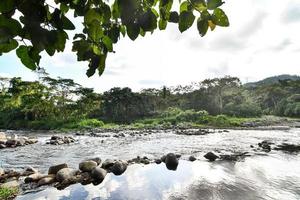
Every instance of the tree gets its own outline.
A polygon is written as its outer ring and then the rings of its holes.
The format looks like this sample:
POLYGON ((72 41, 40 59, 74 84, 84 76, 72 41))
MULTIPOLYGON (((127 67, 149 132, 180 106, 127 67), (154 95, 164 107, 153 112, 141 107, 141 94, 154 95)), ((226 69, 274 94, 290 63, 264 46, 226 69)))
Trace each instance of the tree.
POLYGON ((42 52, 46 51, 48 55, 53 56, 56 52, 64 52, 66 40, 69 39, 68 30, 75 30, 75 26, 66 14, 72 11, 75 17, 82 17, 84 29, 79 33, 75 34, 73 41, 73 46, 72 50, 77 53, 77 61, 89 61, 88 69, 86 74, 90 77, 98 70, 99 76, 104 72, 107 54, 114 52, 113 45, 119 41, 121 35, 127 35, 131 40, 135 40, 139 36, 144 36, 148 32, 153 33, 156 29, 165 30, 168 23, 177 23, 181 33, 189 29, 197 20, 197 27, 200 35, 203 36, 207 33, 209 27, 213 31, 216 26, 228 27, 229 23, 227 16, 220 7, 224 2, 221 0, 190 0, 180 1, 180 8, 179 12, 173 11, 173 0, 115 0, 111 3, 100 0, 0 0, 0 55, 15 50, 17 55, 25 66, 32 70, 38 70, 42 52), (195 12, 198 16, 196 21, 195 12))

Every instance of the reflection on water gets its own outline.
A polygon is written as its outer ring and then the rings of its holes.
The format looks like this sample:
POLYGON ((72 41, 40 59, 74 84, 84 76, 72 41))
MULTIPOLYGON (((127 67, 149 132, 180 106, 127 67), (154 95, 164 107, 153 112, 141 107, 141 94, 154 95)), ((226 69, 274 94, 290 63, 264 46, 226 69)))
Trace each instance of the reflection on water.
POLYGON ((198 200, 253 200, 257 199, 266 200, 300 200, 300 156, 296 154, 288 154, 276 151, 261 155, 254 152, 249 146, 268 139, 276 143, 287 142, 300 144, 300 129, 293 129, 289 131, 231 131, 227 133, 219 133, 202 136, 183 136, 170 133, 159 133, 144 137, 110 138, 101 138, 79 137, 80 144, 57 146, 45 145, 45 139, 50 135, 40 134, 41 143, 16 149, 6 149, 0 153, 0 160, 3 166, 20 168, 29 165, 34 166, 45 171, 51 164, 66 162, 75 168, 79 162, 89 157, 99 156, 103 158, 115 158, 128 159, 140 155, 145 155, 151 158, 157 157, 169 152, 183 153, 183 159, 194 153, 199 160, 192 163, 181 159, 176 171, 169 171, 164 164, 136 165, 130 166, 124 174, 118 177, 109 173, 103 183, 97 186, 90 185, 84 186, 79 184, 71 186, 62 191, 52 188, 18 197, 19 200, 42 200, 46 199, 55 200, 77 199, 96 200, 118 200, 131 199, 136 200, 145 199, 154 200, 159 199, 181 200, 185 199, 198 200), (203 155, 210 150, 217 150, 223 152, 249 151, 253 155, 242 162, 233 162, 217 161, 212 163, 204 160, 203 155))
POLYGON ((300 169, 299 165, 300 161, 299 156, 291 155, 287 155, 287 158, 282 158, 270 156, 266 157, 256 156, 248 158, 243 162, 231 163, 233 162, 216 162, 212 163, 204 161, 188 162, 181 159, 177 171, 169 171, 164 164, 157 165, 155 164, 144 166, 135 164, 129 167, 127 171, 121 176, 116 176, 109 174, 101 185, 95 186, 91 185, 83 186, 79 184, 71 186, 63 191, 59 191, 54 188, 49 188, 38 193, 21 196, 16 199, 22 200, 44 199, 59 200, 76 199, 97 200, 119 200, 130 199, 134 200, 149 199, 149 200, 158 199, 183 200, 181 199, 200 200, 251 200, 255 199, 272 200, 300 200, 300 169))

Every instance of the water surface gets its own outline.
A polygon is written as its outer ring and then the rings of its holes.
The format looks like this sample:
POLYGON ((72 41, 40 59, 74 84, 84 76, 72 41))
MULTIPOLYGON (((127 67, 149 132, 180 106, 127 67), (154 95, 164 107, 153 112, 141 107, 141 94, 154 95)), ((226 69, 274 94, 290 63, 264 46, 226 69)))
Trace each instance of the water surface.
POLYGON ((175 152, 183 155, 176 172, 167 170, 164 164, 138 165, 140 164, 131 165, 124 174, 120 176, 108 175, 103 183, 97 186, 90 185, 84 186, 77 184, 69 187, 61 192, 51 187, 39 192, 24 195, 17 198, 22 200, 45 199, 57 200, 70 199, 109 199, 113 200, 124 199, 166 199, 177 200, 181 199, 226 200, 238 199, 245 200, 259 199, 266 200, 300 200, 300 156, 296 154, 289 154, 278 151, 273 151, 266 153, 254 151, 250 146, 267 139, 279 144, 284 142, 300 144, 300 129, 293 129, 286 131, 274 131, 232 130, 228 133, 217 133, 199 136, 186 136, 174 134, 170 131, 157 133, 145 136, 139 136, 119 138, 110 137, 104 138, 95 138, 84 136, 78 137, 79 143, 70 145, 54 146, 44 144, 51 135, 44 133, 38 134, 40 143, 15 149, 0 150, 0 159, 3 167, 20 169, 29 165, 36 167, 45 172, 50 165, 66 162, 72 167, 77 167, 78 163, 87 158, 98 156, 104 158, 130 159, 138 155, 153 158, 159 157, 168 152, 175 152), (243 152, 247 151, 253 155, 240 162, 233 162, 219 161, 211 163, 204 160, 203 155, 209 151, 224 153, 243 152), (184 160, 191 154, 199 159, 195 162, 189 162, 184 160))

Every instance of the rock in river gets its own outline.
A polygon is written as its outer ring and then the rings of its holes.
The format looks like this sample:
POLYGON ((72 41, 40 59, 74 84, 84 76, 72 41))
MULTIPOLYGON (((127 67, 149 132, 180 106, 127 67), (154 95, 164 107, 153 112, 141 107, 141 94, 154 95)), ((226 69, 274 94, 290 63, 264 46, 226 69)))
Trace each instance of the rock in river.
POLYGON ((83 172, 90 172, 98 165, 97 162, 90 160, 86 161, 84 161, 79 164, 79 169, 83 172))
POLYGON ((97 167, 95 168, 94 168, 91 174, 91 175, 93 179, 93 184, 96 185, 101 184, 104 179, 107 173, 107 171, 102 168, 98 167, 97 167))
POLYGON ((172 170, 176 170, 178 165, 178 160, 175 154, 171 153, 170 153, 166 155, 165 162, 167 169, 172 170))
POLYGON ((125 161, 117 160, 119 161, 116 161, 110 169, 111 172, 115 175, 120 175, 124 173, 126 171, 128 163, 125 161))
POLYGON ((193 162, 194 161, 197 159, 193 156, 190 156, 189 159, 189 161, 193 162))
POLYGON ((218 156, 211 152, 209 152, 203 156, 210 161, 214 161, 218 158, 220 158, 218 156))
POLYGON ((48 171, 48 174, 57 174, 58 171, 64 168, 68 168, 68 166, 65 162, 64 164, 55 165, 50 167, 48 171))
POLYGON ((51 174, 53 175, 48 175, 40 179, 37 184, 38 188, 40 186, 47 185, 51 184, 55 182, 55 175, 51 174))
POLYGON ((56 180, 60 182, 67 181, 65 180, 71 179, 78 174, 78 170, 73 169, 69 168, 64 168, 60 170, 59 170, 56 175, 56 180))

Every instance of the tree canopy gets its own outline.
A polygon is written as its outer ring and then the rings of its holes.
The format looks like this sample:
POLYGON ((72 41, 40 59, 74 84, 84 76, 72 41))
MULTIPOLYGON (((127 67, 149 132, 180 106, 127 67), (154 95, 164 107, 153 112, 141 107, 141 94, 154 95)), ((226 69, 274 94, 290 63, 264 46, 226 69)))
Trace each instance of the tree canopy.
POLYGON ((138 36, 144 36, 148 32, 152 33, 157 29, 162 30, 166 29, 168 23, 178 23, 179 31, 183 32, 190 28, 196 21, 199 34, 203 37, 207 32, 209 28, 213 31, 217 26, 228 27, 229 23, 227 16, 220 7, 224 2, 221 0, 189 0, 179 1, 179 11, 174 11, 174 4, 173 0, 116 0, 112 1, 92 0, 0 0, 0 55, 16 50, 17 55, 25 66, 32 70, 39 69, 41 54, 44 51, 51 56, 58 52, 64 52, 66 42, 69 38, 67 31, 71 30, 75 30, 75 26, 67 13, 72 13, 76 17, 81 17, 84 28, 80 33, 76 33, 73 39, 73 44, 72 51, 77 53, 77 61, 88 61, 89 63, 86 75, 89 77, 95 74, 96 70, 100 76, 105 68, 105 64, 108 53, 114 52, 113 45, 119 41, 121 34, 124 38, 127 35, 131 40, 135 40, 138 36))

